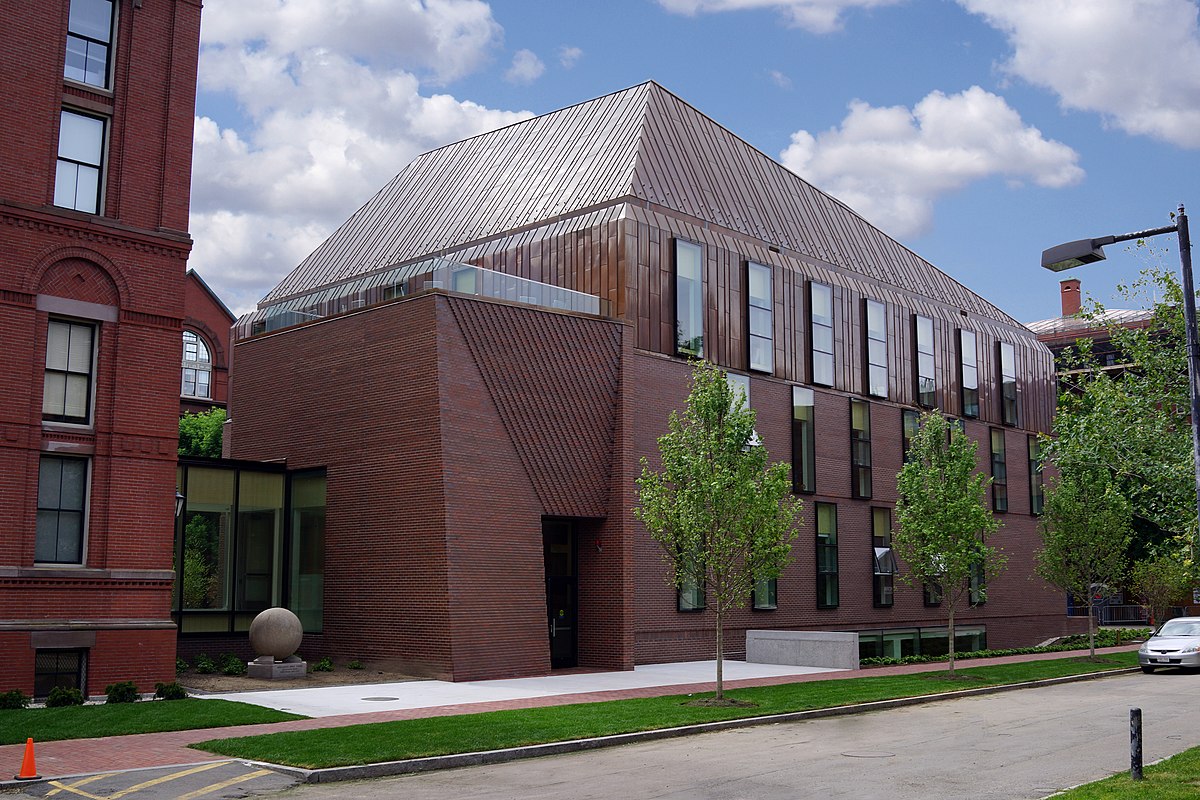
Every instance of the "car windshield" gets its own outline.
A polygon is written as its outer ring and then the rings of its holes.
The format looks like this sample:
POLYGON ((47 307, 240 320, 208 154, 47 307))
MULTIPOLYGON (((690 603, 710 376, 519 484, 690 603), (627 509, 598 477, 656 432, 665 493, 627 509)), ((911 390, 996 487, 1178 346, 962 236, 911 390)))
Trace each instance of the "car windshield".
POLYGON ((1160 636, 1196 636, 1200 635, 1200 622, 1194 621, 1190 621, 1173 620, 1164 624, 1157 634, 1160 636))

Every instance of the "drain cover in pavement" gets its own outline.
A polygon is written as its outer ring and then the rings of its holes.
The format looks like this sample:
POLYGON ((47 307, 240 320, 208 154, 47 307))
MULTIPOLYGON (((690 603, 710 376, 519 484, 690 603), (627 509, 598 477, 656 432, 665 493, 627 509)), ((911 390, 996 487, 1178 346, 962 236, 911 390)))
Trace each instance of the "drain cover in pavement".
POLYGON ((841 753, 842 756, 854 758, 887 758, 894 757, 895 753, 879 751, 848 751, 841 753))
POLYGON ((368 697, 360 698, 364 701, 395 701, 399 699, 398 697, 378 696, 380 697, 368 697))

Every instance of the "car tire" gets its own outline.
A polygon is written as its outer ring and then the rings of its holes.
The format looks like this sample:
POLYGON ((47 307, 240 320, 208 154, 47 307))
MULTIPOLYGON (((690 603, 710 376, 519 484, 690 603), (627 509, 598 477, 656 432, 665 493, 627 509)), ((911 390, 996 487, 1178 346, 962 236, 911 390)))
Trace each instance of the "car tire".
POLYGON ((1150 674, 1154 672, 1155 668, 1156 667, 1152 666, 1143 665, 1140 667, 1142 672, 1146 674, 1150 674))

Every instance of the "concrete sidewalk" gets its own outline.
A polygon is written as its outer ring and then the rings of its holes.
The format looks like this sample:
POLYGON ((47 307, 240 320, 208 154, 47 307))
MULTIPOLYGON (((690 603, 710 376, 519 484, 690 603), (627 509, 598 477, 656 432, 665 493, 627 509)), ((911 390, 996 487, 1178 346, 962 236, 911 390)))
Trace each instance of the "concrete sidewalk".
MULTIPOLYGON (((500 681, 484 681, 459 684, 431 681, 396 684, 364 684, 345 687, 206 695, 213 698, 235 699, 311 715, 309 719, 277 723, 88 739, 36 743, 37 769, 47 779, 115 771, 200 763, 226 759, 187 747, 191 744, 211 739, 500 710, 712 691, 714 668, 712 661, 647 666, 628 672, 579 673, 500 681), (395 700, 366 700, 370 697, 387 697, 395 700), (301 703, 310 710, 300 711, 301 703)), ((788 683, 916 673, 938 669, 938 664, 924 664, 853 671, 725 662, 726 689, 788 683)), ((1048 653, 955 662, 961 667, 1022 662, 1069 657, 1071 653, 1048 653)), ((24 744, 0 746, 0 778, 17 772, 21 764, 24 744)), ((1098 654, 1133 650, 1137 645, 1097 650, 1098 654)))

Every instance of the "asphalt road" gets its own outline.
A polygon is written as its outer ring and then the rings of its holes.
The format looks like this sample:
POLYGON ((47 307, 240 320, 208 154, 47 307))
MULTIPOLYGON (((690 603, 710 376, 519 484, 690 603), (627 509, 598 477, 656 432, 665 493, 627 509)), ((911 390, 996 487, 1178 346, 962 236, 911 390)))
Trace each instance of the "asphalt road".
POLYGON ((495 765, 350 783, 297 786, 275 796, 288 799, 337 798, 475 799, 481 798, 666 800, 840 798, 903 800, 958 798, 1008 800, 1045 797, 1055 791, 1129 768, 1129 708, 1143 709, 1145 763, 1200 745, 1200 675, 1162 671, 1148 676, 1140 674, 809 722, 780 724, 495 765))

